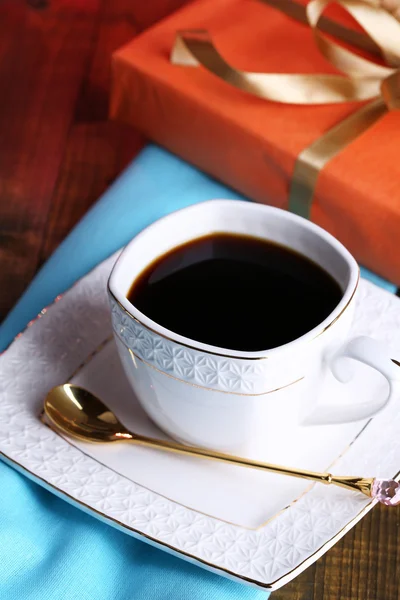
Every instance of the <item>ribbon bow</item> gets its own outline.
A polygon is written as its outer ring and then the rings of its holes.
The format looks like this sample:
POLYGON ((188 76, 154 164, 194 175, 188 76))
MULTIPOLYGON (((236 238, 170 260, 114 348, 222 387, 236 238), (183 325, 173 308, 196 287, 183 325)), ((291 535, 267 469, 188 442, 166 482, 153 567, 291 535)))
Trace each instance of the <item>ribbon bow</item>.
MULTIPOLYGON (((334 127, 300 153, 296 160, 289 197, 289 210, 309 219, 316 182, 320 171, 331 159, 390 110, 400 109, 400 24, 395 17, 382 8, 357 0, 312 0, 306 7, 307 21, 312 30, 317 47, 324 57, 345 75, 319 74, 315 75, 259 73, 240 71, 229 65, 217 50, 206 30, 191 30, 178 33, 170 60, 176 64, 190 66, 202 66, 226 82, 242 90, 267 100, 289 104, 316 105, 370 100, 371 101, 334 127), (381 65, 362 57, 330 40, 318 28, 321 17, 327 6, 332 3, 339 4, 359 23, 379 49, 385 64, 381 65)), ((260 0, 266 4, 269 0, 260 0)))

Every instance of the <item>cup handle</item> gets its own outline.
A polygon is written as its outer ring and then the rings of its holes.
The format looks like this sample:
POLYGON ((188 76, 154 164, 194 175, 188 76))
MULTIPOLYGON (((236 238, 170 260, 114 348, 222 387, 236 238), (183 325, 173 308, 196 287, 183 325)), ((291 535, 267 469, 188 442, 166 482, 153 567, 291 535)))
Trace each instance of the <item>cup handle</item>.
POLYGON ((367 402, 344 405, 321 405, 310 415, 305 419, 304 424, 336 424, 367 419, 377 414, 389 403, 396 392, 400 390, 400 363, 389 357, 386 345, 367 336, 361 336, 352 339, 341 348, 329 361, 329 365, 336 379, 343 383, 347 383, 353 376, 353 367, 351 359, 356 360, 367 365, 381 373, 387 380, 389 384, 389 394, 383 398, 378 397, 367 402))

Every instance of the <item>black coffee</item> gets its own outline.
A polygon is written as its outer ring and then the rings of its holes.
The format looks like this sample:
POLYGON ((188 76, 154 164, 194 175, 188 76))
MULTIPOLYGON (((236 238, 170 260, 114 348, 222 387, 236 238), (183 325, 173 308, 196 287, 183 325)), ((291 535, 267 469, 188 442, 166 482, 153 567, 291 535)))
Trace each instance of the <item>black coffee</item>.
POLYGON ((300 254, 280 245, 260 239, 246 236, 220 233, 200 238, 178 247, 160 257, 146 268, 134 282, 127 296, 133 305, 152 320, 168 329, 191 339, 227 349, 247 351, 259 351, 273 348, 291 341, 311 330, 330 314, 342 298, 342 291, 334 279, 318 265, 300 254))

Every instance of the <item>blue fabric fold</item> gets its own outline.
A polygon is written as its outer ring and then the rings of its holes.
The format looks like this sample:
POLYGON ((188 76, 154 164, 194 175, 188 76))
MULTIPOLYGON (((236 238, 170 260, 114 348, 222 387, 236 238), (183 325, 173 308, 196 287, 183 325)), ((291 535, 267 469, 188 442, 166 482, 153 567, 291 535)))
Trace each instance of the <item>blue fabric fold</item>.
MULTIPOLYGON (((66 503, 27 479, 5 464, 0 464, 0 597, 12 600, 181 600, 222 600, 267 598, 267 593, 226 579, 164 553, 111 528, 66 503)), ((130 238, 156 219, 176 209, 214 198, 242 198, 239 194, 214 181, 174 156, 155 146, 149 146, 139 155, 80 222, 45 264, 0 328, 0 350, 4 349, 40 310, 100 262, 126 243, 130 238)), ((393 292, 394 286, 363 270, 363 275, 393 292)))
POLYGON ((0 462, 0 598, 6 600, 215 600, 261 600, 267 598, 268 594, 209 572, 133 538, 103 523, 65 502, 26 478, 10 467, 0 462))
MULTIPOLYGON (((254 600, 269 597, 267 593, 224 578, 161 551, 118 531, 73 507, 15 471, 8 464, 0 463, 0 598, 12 600, 186 600, 232 600, 236 598, 254 600)), ((130 238, 156 219, 176 209, 214 198, 241 198, 238 194, 211 180, 177 158, 151 145, 143 151, 85 216, 43 267, 0 328, 0 348, 4 349, 39 311, 97 264, 126 243, 130 238)))

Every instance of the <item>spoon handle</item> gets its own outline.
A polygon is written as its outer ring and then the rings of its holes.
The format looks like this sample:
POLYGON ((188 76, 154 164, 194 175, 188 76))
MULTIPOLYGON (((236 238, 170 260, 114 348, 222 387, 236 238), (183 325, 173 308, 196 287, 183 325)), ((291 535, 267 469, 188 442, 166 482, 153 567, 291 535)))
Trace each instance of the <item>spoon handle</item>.
POLYGON ((287 467, 253 460, 199 447, 182 445, 178 442, 161 440, 139 435, 133 434, 129 440, 136 444, 186 455, 201 457, 222 462, 279 474, 309 480, 326 484, 331 484, 362 493, 371 498, 374 478, 369 478, 342 476, 331 475, 330 473, 323 473, 287 467))

